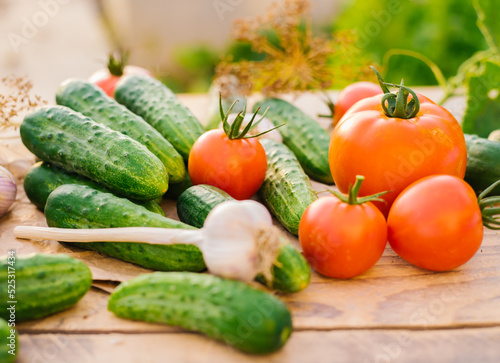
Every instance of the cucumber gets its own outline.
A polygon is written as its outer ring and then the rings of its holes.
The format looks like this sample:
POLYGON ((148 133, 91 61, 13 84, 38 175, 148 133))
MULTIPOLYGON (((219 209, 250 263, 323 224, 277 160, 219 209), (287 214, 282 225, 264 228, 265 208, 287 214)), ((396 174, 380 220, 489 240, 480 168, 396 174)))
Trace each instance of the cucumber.
POLYGON ((164 198, 172 200, 177 200, 182 193, 193 185, 189 176, 189 173, 186 173, 186 176, 184 180, 180 183, 175 184, 171 185, 167 191, 164 196, 164 198))
POLYGON ((161 82, 151 77, 133 75, 123 77, 117 84, 115 91, 115 99, 133 112, 140 116, 147 122, 160 132, 160 134, 170 142, 187 162, 190 150, 195 141, 205 132, 204 128, 187 107, 180 103, 175 94, 161 82))
POLYGON ((158 273, 146 274, 121 284, 110 296, 108 309, 117 316, 123 318, 178 326, 188 330, 202 333, 209 337, 223 342, 244 352, 256 354, 264 354, 273 352, 281 348, 287 342, 292 330, 291 314, 285 304, 272 295, 251 287, 240 281, 228 280, 212 275, 183 272, 171 273, 158 273))
MULTIPOLYGON (((193 229, 194 228, 181 222, 170 219, 149 211, 143 207, 135 204, 125 198, 121 198, 109 193, 102 192, 83 185, 69 184, 59 187, 50 194, 45 209, 45 214, 48 225, 52 227, 69 228, 103 228, 126 227, 155 227, 193 229)), ((95 242, 91 243, 71 243, 81 248, 94 250, 101 253, 154 270, 173 271, 201 271, 206 268, 201 251, 196 246, 180 244, 170 245, 153 245, 145 243, 114 243, 95 242)))
POLYGON ((179 183, 185 178, 186 170, 182 157, 175 149, 159 132, 137 115, 133 113, 110 97, 97 86, 87 81, 75 79, 69 79, 61 84, 57 92, 56 99, 57 104, 66 106, 89 117, 95 121, 123 134, 128 136, 146 146, 150 152, 157 156, 164 165, 169 176, 169 183, 179 183))
POLYGON ((34 154, 42 160, 49 162, 66 170, 86 177, 104 186, 115 193, 135 200, 151 200, 163 195, 166 191, 168 186, 168 176, 164 166, 159 159, 155 156, 143 145, 125 135, 99 124, 77 112, 63 106, 45 106, 27 115, 24 119, 20 127, 21 138, 25 146, 34 154))
MULTIPOLYGON (((59 186, 66 184, 77 184, 86 185, 101 191, 107 191, 104 187, 84 177, 74 174, 65 172, 64 170, 45 162, 37 162, 28 171, 24 180, 24 189, 29 200, 43 211, 49 194, 59 186)), ((158 205, 156 201, 135 202, 153 212, 164 215, 162 208, 158 205)))
POLYGON ((0 318, 0 336, 3 338, 0 347, 0 362, 5 363, 11 363, 15 362, 19 347, 17 333, 14 327, 10 327, 8 323, 4 320, 0 318))
POLYGON ((329 145, 330 137, 326 131, 313 119, 296 107, 288 102, 275 98, 268 98, 254 105, 254 113, 259 106, 261 114, 269 107, 266 117, 270 119, 276 126, 285 123, 287 124, 277 130, 282 134, 283 142, 296 156, 305 172, 314 180, 327 184, 334 184, 329 165, 329 145))
POLYGON ((259 191, 260 196, 264 203, 286 229, 297 236, 301 217, 305 210, 317 197, 308 178, 297 159, 287 146, 269 139, 262 139, 260 141, 265 150, 268 164, 267 170, 264 182, 259 191))
POLYGON ((177 200, 177 213, 180 220, 185 223, 193 226, 199 228, 203 227, 204 222, 210 211, 217 205, 225 201, 234 200, 229 194, 216 187, 208 185, 200 184, 189 188, 181 194, 177 200))
POLYGON ((0 317, 9 320, 10 312, 7 308, 11 306, 10 301, 15 300, 15 321, 19 322, 38 319, 66 309, 77 303, 87 292, 90 288, 92 283, 92 275, 88 266, 82 262, 65 254, 34 254, 25 256, 5 257, 0 261, 0 317), (9 290, 14 290, 12 297, 9 290))
MULTIPOLYGON (((486 139, 479 136, 464 134, 467 147, 467 165, 464 179, 478 194, 495 182, 500 180, 500 142, 486 139)), ((500 195, 500 186, 497 186, 489 195, 500 195)))
MULTIPOLYGON (((258 276, 255 280, 275 290, 285 293, 293 293, 298 292, 304 289, 309 285, 311 274, 311 269, 309 264, 299 251, 284 239, 282 244, 278 252, 277 263, 273 266, 272 273, 273 278, 271 284, 266 281, 263 276, 258 276)), ((227 200, 233 200, 228 194, 217 188, 205 185, 197 185, 186 190, 179 198, 177 202, 177 209, 179 217, 183 222, 196 226, 203 226, 205 220, 211 210, 217 205, 227 200)))

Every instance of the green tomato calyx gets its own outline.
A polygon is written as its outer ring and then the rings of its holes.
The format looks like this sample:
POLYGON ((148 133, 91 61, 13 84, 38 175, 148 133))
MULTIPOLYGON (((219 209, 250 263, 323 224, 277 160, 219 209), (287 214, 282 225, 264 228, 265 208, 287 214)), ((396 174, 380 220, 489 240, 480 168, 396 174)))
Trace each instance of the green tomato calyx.
POLYGON ((500 196, 496 196, 486 197, 493 189, 500 185, 500 180, 498 180, 483 191, 478 197, 478 202, 482 215, 483 225, 488 228, 494 230, 500 230, 500 207, 494 205, 500 205, 500 196))
POLYGON ((228 117, 232 110, 238 100, 235 100, 229 108, 226 114, 224 111, 222 105, 222 97, 223 96, 219 95, 219 102, 220 114, 222 121, 224 131, 227 136, 230 140, 239 139, 248 139, 257 137, 261 136, 282 126, 286 124, 284 123, 277 126, 254 135, 248 135, 248 133, 255 129, 265 117, 269 108, 267 108, 258 121, 254 122, 256 117, 259 113, 260 107, 256 110, 251 119, 241 132, 240 131, 243 122, 245 117, 246 111, 246 99, 243 110, 239 112, 232 124, 229 124, 228 117))
POLYGON ((379 83, 385 95, 382 97, 381 102, 382 107, 385 113, 389 117, 407 119, 415 117, 418 113, 420 109, 420 103, 418 97, 414 91, 404 85, 404 80, 402 80, 400 85, 385 82, 379 72, 372 66, 370 67, 376 74, 379 83), (399 88, 397 94, 391 93, 388 88, 388 86, 399 88), (408 101, 409 94, 413 97, 408 101))
POLYGON ((108 59, 107 67, 111 75, 119 77, 123 75, 124 69, 128 62, 129 56, 129 52, 121 50, 110 53, 108 59))
POLYGON ((354 185, 350 185, 348 190, 348 194, 343 194, 335 190, 331 190, 332 195, 333 194, 343 202, 352 205, 359 205, 364 203, 369 202, 377 201, 385 203, 385 200, 379 197, 387 193, 389 191, 385 191, 371 195, 363 197, 358 196, 361 185, 365 177, 357 174, 354 185))

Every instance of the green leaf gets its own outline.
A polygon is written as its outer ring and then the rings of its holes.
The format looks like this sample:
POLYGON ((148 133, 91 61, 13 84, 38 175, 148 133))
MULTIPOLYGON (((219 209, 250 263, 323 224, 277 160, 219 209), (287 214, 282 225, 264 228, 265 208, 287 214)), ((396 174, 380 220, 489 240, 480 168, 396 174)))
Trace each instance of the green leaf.
POLYGON ((491 0, 474 0, 473 4, 476 10, 478 17, 477 24, 479 28, 483 34, 490 48, 494 48, 498 51, 499 46, 500 42, 500 14, 498 11, 498 2, 491 0))
POLYGON ((493 130, 500 129, 500 63, 486 61, 480 72, 470 77, 468 83, 468 91, 467 106, 462 125, 463 131, 469 134, 475 134, 481 137, 487 137, 493 130))

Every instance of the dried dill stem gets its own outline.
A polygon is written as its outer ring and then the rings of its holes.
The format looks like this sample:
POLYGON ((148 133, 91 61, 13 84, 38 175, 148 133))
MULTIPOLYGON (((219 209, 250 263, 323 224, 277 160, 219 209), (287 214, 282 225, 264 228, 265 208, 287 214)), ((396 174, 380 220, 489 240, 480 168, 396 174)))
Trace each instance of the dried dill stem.
POLYGON ((33 84, 30 80, 25 77, 10 75, 1 79, 0 88, 0 132, 12 127, 17 128, 22 121, 22 118, 25 113, 47 103, 47 102, 37 95, 32 94, 33 84))
MULTIPOLYGON (((356 80, 366 79, 369 74, 368 62, 361 64, 358 59, 354 64, 350 58, 359 58, 359 49, 355 48, 356 37, 354 33, 343 32, 337 34, 332 38, 315 36, 312 31, 309 1, 305 0, 285 0, 281 8, 276 4, 271 5, 266 14, 255 19, 238 19, 233 22, 232 37, 237 41, 250 43, 254 51, 265 55, 265 59, 261 61, 246 61, 234 62, 229 58, 223 59, 216 69, 216 78, 232 75, 238 78, 240 86, 239 93, 248 94, 253 91, 259 91, 267 95, 296 91, 315 90, 322 90, 337 86, 342 86, 356 80), (343 64, 339 62, 344 57, 348 57, 343 64)), ((224 93, 224 83, 221 89, 224 93)))

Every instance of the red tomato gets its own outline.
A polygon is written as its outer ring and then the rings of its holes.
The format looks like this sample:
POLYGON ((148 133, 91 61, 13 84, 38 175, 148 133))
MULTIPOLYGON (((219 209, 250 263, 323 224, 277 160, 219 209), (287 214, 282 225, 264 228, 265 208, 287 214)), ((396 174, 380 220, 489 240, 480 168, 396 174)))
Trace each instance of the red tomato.
POLYGON ((89 82, 93 83, 100 87, 109 97, 114 97, 115 88, 117 83, 123 75, 144 75, 152 77, 152 73, 146 69, 141 67, 130 65, 126 65, 123 69, 122 73, 118 75, 112 74, 109 69, 103 69, 96 72, 89 78, 89 82))
POLYGON ((188 165, 188 172, 193 184, 208 184, 219 188, 225 191, 233 197, 240 200, 250 198, 258 191, 264 180, 267 168, 267 160, 264 148, 256 138, 238 139, 229 139, 222 129, 207 131, 194 143, 189 156, 188 165))
POLYGON ((313 268, 322 275, 338 278, 350 278, 362 274, 373 266, 381 257, 385 248, 387 240, 387 227, 385 219, 381 212, 370 202, 351 205, 334 196, 327 196, 320 198, 308 206, 300 220, 299 229, 299 239, 304 255, 313 268))
POLYGON ((382 94, 358 102, 347 112, 333 131, 330 142, 329 159, 333 179, 341 192, 345 192, 358 174, 366 176, 366 182, 361 186, 360 196, 367 195, 382 191, 390 191, 382 197, 387 203, 374 202, 387 217, 390 206, 400 192, 413 182, 426 176, 436 174, 448 174, 463 178, 465 174, 467 155, 465 140, 461 127, 454 117, 446 110, 419 94, 420 108, 416 116, 408 119, 387 116, 381 105, 382 94))
POLYGON ((379 85, 371 82, 357 82, 352 84, 345 87, 339 94, 337 102, 334 107, 333 124, 335 126, 346 112, 356 103, 361 100, 365 98, 371 97, 382 93, 382 90, 379 85))
POLYGON ((472 258, 482 244, 483 232, 482 215, 473 189, 464 181, 458 177, 446 175, 435 175, 423 178, 408 186, 396 199, 389 213, 388 220, 388 236, 390 245, 397 254, 412 264, 425 269, 436 271, 447 271, 462 265, 472 258))

